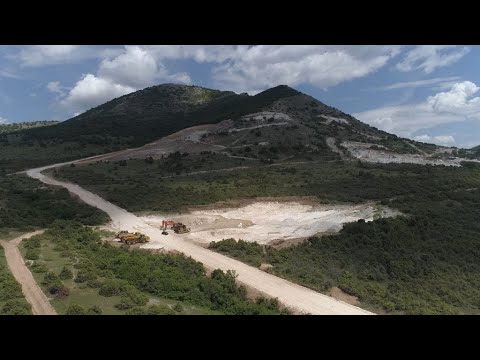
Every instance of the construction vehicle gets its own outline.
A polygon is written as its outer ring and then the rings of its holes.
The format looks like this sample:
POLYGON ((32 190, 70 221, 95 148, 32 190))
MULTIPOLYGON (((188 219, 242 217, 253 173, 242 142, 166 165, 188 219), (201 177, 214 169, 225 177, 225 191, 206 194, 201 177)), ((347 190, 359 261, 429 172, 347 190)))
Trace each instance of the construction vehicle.
POLYGON ((161 228, 163 236, 168 234, 167 230, 168 226, 176 233, 178 234, 182 234, 190 232, 190 228, 189 228, 184 224, 180 222, 176 222, 172 220, 163 220, 162 223, 161 228))
POLYGON ((120 231, 120 232, 116 234, 116 236, 120 241, 120 242, 124 243, 128 245, 132 245, 138 243, 145 243, 149 241, 150 239, 148 236, 137 232, 133 233, 129 233, 128 231, 120 231))

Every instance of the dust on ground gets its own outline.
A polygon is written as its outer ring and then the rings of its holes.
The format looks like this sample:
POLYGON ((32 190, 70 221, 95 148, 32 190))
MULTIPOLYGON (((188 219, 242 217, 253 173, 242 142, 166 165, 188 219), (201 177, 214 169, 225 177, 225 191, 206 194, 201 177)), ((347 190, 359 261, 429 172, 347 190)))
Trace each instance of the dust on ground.
POLYGON ((352 305, 359 306, 360 304, 358 297, 350 295, 341 290, 340 288, 336 287, 332 287, 326 294, 336 299, 347 303, 352 305))
MULTIPOLYGON (((299 243, 310 236, 320 233, 332 234, 340 231, 344 223, 364 219, 370 221, 377 217, 385 217, 399 215, 397 211, 371 203, 356 205, 333 205, 305 204, 297 202, 258 201, 235 207, 224 207, 195 210, 184 214, 147 215, 140 218, 147 223, 158 228, 163 219, 171 219, 185 224, 191 228, 191 232, 181 236, 186 240, 201 244, 208 244, 213 241, 219 241, 230 238, 282 247, 288 246, 299 243)), ((174 233, 169 230, 169 235, 174 233)))

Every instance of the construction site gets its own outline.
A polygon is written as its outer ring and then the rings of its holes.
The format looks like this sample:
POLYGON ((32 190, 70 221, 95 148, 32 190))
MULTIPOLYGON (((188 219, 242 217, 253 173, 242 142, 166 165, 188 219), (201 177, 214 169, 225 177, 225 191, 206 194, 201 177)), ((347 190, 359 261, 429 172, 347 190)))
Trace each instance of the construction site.
MULTIPOLYGON (((205 246, 212 242, 230 238, 270 245, 284 245, 294 244, 316 234, 334 234, 341 230, 344 223, 360 220, 371 221, 375 218, 395 216, 401 213, 386 207, 370 203, 358 205, 322 205, 298 201, 252 201, 234 208, 224 204, 211 206, 206 209, 193 210, 185 214, 170 214, 166 215, 151 214, 140 217, 145 223, 161 229, 163 234, 173 236, 181 235, 183 239, 205 246), (174 219, 179 222, 166 219, 174 219)), ((153 242, 141 246, 147 248, 156 248, 160 245, 153 242)))

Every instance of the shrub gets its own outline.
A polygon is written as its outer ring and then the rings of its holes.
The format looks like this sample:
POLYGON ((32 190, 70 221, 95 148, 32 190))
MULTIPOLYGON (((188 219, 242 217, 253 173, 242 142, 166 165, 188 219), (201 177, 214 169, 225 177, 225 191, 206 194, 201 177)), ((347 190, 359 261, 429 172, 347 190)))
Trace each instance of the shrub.
POLYGON ((39 255, 40 253, 38 249, 28 249, 25 256, 27 260, 28 259, 31 260, 35 260, 39 259, 39 255))
POLYGON ((119 304, 115 305, 115 307, 121 310, 126 310, 136 306, 135 302, 129 297, 127 296, 122 296, 119 304))
POLYGON ((52 272, 47 272, 44 277, 42 284, 43 285, 47 288, 51 295, 52 294, 56 294, 63 286, 62 282, 60 280, 57 275, 52 272))
POLYGON ((68 267, 63 267, 63 268, 58 277, 63 280, 70 279, 74 278, 73 277, 72 269, 71 271, 68 267))
POLYGON ((0 307, 0 315, 31 315, 31 306, 25 300, 21 299, 11 299, 13 300, 9 300, 2 306, 4 307, 0 307))
POLYGON ((96 279, 92 280, 87 281, 86 285, 90 288, 100 288, 102 286, 102 282, 96 279))
POLYGON ((125 287, 128 283, 126 281, 122 280, 115 279, 111 279, 104 282, 100 289, 99 294, 99 295, 103 296, 108 297, 119 295, 121 295, 125 287))
POLYGON ((146 314, 145 310, 141 307, 134 307, 128 310, 127 309, 126 315, 146 315, 146 314))
POLYGON ((95 280, 96 276, 95 274, 90 271, 84 270, 83 269, 78 272, 76 277, 74 281, 77 283, 83 283, 87 281, 94 280, 95 280))
POLYGON ((159 304, 157 305, 152 305, 147 307, 146 314, 149 315, 175 315, 175 311, 169 308, 168 306, 159 304))
POLYGON ((95 305, 87 310, 87 315, 102 315, 103 312, 102 312, 101 308, 97 305, 95 305))
POLYGON ((183 306, 179 303, 176 303, 173 308, 176 312, 182 312, 184 310, 183 306))
POLYGON ((35 263, 31 266, 31 270, 35 273, 44 273, 48 271, 48 269, 46 265, 42 263, 35 263))
POLYGON ((86 315, 87 313, 86 309, 83 307, 77 304, 71 304, 68 308, 66 312, 66 315, 86 315))

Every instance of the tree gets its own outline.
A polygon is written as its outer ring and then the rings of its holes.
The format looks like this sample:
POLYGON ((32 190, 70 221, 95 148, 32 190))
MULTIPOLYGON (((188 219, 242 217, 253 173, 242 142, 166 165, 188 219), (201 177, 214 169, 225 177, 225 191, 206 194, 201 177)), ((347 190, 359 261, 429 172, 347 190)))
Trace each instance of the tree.
POLYGON ((158 305, 154 305, 148 306, 146 313, 148 315, 175 315, 175 311, 169 308, 168 306, 159 304, 158 305))
POLYGON ((0 308, 0 315, 30 315, 31 313, 31 306, 22 299, 11 299, 13 300, 8 300, 4 305, 4 306, 0 308))
POLYGON ((77 304, 71 304, 68 308, 66 312, 66 315, 86 315, 87 313, 87 312, 84 307, 81 306, 77 304))
POLYGON ((71 271, 68 267, 63 267, 63 268, 58 277, 63 280, 70 279, 74 278, 73 277, 72 269, 71 271))
POLYGON ((52 294, 56 294, 63 286, 63 285, 58 276, 52 272, 47 272, 44 277, 42 284, 43 285, 48 288, 48 291, 52 294))
POLYGON ((102 315, 103 312, 102 312, 101 308, 97 305, 94 306, 88 309, 87 314, 90 315, 102 315))

